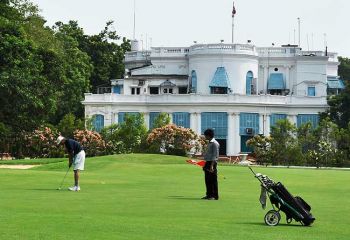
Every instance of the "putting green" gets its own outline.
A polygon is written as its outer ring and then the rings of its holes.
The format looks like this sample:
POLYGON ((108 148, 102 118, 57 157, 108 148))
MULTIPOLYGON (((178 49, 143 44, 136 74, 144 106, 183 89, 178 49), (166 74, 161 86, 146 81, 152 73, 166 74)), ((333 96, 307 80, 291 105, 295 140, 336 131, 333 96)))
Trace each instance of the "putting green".
POLYGON ((316 220, 312 227, 303 227, 298 223, 287 224, 283 213, 280 225, 273 227, 266 226, 263 221, 264 214, 272 207, 262 210, 258 201, 260 190, 259 183, 247 168, 235 166, 219 166, 221 177, 219 181, 220 201, 199 200, 204 194, 204 177, 200 168, 186 163, 186 158, 171 156, 132 154, 87 158, 86 169, 81 175, 81 192, 69 192, 66 188, 74 181, 71 171, 66 179, 63 190, 56 190, 61 182, 68 164, 62 160, 50 161, 46 164, 29 170, 20 170, 0 169, 0 239, 157 239, 244 239, 289 240, 310 239, 314 240, 349 239, 350 233, 349 227, 350 171, 256 168, 255 171, 265 174, 277 181, 282 181, 291 193, 302 196, 311 206, 316 220))

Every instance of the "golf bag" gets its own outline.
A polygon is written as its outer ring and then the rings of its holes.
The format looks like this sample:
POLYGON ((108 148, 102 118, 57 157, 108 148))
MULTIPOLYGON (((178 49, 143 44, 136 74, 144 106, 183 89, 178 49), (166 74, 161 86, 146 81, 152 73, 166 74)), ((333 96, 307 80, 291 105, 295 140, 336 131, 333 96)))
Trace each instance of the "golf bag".
POLYGON ((281 218, 280 211, 284 212, 286 216, 287 223, 291 223, 293 219, 298 222, 302 223, 304 226, 308 226, 312 224, 315 219, 311 213, 311 208, 309 204, 305 202, 302 198, 298 196, 294 197, 280 182, 276 183, 271 179, 265 175, 259 173, 255 174, 255 172, 249 167, 252 172, 256 178, 260 181, 261 185, 261 189, 260 202, 265 210, 267 195, 269 197, 273 210, 268 211, 264 219, 266 224, 270 226, 277 226, 281 218))

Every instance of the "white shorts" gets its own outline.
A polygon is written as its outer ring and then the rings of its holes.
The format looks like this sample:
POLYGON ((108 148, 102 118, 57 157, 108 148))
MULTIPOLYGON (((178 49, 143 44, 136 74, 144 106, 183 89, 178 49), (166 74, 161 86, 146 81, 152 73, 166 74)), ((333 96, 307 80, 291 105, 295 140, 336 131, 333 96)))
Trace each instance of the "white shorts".
POLYGON ((78 154, 74 156, 73 161, 73 170, 84 170, 85 158, 85 151, 83 150, 78 153, 78 154))

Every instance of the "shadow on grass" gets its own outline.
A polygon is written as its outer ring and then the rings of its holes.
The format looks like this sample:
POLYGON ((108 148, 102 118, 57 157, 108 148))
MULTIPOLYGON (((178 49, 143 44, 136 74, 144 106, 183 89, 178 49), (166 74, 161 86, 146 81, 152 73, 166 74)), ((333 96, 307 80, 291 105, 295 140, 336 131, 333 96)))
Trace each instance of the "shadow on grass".
POLYGON ((168 196, 169 199, 184 200, 199 200, 204 201, 201 199, 196 197, 192 197, 178 196, 168 196))
MULTIPOLYGON (((250 225, 259 226, 268 227, 266 228, 272 227, 267 225, 263 222, 258 222, 260 223, 254 222, 242 222, 241 223, 237 223, 237 224, 246 225, 250 225)), ((300 224, 299 226, 297 223, 295 224, 280 223, 276 226, 273 227, 306 227, 300 224)))

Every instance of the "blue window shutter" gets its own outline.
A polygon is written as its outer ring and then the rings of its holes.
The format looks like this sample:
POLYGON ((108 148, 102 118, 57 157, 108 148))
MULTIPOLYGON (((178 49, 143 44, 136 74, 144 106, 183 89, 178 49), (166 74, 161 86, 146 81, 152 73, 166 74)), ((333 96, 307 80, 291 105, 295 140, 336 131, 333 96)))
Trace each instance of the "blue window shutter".
POLYGON ((240 135, 248 135, 247 130, 247 128, 252 128, 253 132, 251 133, 254 135, 259 134, 259 114, 255 113, 240 113, 240 135))
POLYGON ((247 74, 246 79, 246 95, 251 95, 252 93, 251 89, 253 78, 253 74, 250 70, 247 74))
POLYGON ((191 75, 191 92, 193 93, 197 93, 197 75, 195 70, 192 70, 191 75))
POLYGON ((113 93, 118 94, 122 93, 121 92, 121 86, 119 85, 115 85, 117 86, 113 86, 113 93))
POLYGON ((313 128, 316 128, 319 124, 319 115, 317 114, 299 114, 297 117, 297 127, 299 127, 304 124, 308 122, 310 122, 313 128))
POLYGON ((175 125, 187 128, 190 128, 190 114, 186 112, 174 112, 173 115, 173 122, 175 125))
POLYGON ((308 87, 308 96, 315 96, 316 94, 316 92, 315 87, 308 87))
POLYGON ((154 122, 157 117, 159 116, 160 112, 150 112, 149 115, 149 128, 150 130, 154 128, 153 125, 154 127, 154 122))
POLYGON ((100 132, 104 126, 104 116, 99 114, 97 114, 94 119, 93 126, 95 131, 100 132))
POLYGON ((268 89, 271 90, 281 90, 285 89, 284 76, 282 73, 271 73, 269 78, 268 81, 268 89))
POLYGON ((224 112, 203 112, 201 115, 201 133, 203 134, 205 130, 209 128, 214 130, 215 138, 220 139, 227 139, 228 131, 228 114, 224 112))
POLYGON ((282 120, 283 120, 287 119, 287 115, 285 114, 271 114, 270 117, 270 127, 275 126, 276 126, 277 121, 282 120))

